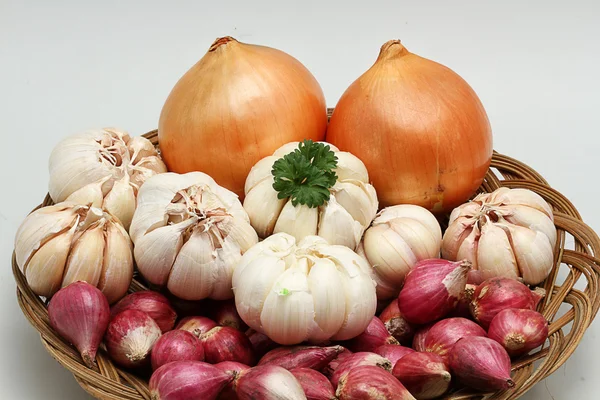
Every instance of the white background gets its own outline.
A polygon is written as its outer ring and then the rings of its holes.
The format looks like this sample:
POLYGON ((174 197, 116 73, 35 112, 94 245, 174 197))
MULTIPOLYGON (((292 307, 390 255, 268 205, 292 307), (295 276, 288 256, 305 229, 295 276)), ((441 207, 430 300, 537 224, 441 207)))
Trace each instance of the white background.
MULTIPOLYGON (((600 232, 598 161, 600 114, 600 7, 596 1, 369 1, 195 1, 183 2, 123 1, 0 1, 0 134, 2 140, 0 206, 0 239, 2 267, 0 271, 0 386, 2 399, 89 399, 72 377, 43 350, 36 331, 28 325, 17 306, 10 262, 14 234, 20 221, 43 198, 47 185, 47 156, 61 137, 89 128, 118 125, 137 135, 155 128, 163 102, 178 78, 204 54, 217 36, 231 35, 240 40, 276 47, 297 57, 312 71, 324 89, 329 106, 333 106, 346 87, 375 61, 381 43, 399 37, 409 50, 453 68, 470 83, 482 99, 492 123, 496 149, 529 163, 575 203, 588 223, 600 232)), ((599 322, 592 325, 575 353, 560 370, 526 394, 525 399, 588 399, 600 389, 599 322)))

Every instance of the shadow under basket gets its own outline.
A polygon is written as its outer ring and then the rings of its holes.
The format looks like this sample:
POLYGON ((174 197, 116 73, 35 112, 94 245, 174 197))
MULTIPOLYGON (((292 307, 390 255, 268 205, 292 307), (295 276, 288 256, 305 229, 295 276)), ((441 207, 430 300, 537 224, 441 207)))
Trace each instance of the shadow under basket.
MULTIPOLYGON (((517 399, 534 385, 557 370, 575 350, 596 314, 600 304, 600 294, 597 289, 600 273, 600 240, 594 231, 582 222, 580 215, 572 203, 561 194, 549 186, 545 179, 528 166, 516 160, 495 152, 488 172, 479 192, 491 192, 501 187, 530 189, 545 198, 553 208, 558 237, 555 249, 553 269, 543 285, 547 293, 538 310, 550 321, 549 338, 543 347, 512 362, 512 373, 515 386, 508 390, 486 394, 464 389, 447 394, 443 399, 517 399), (583 289, 579 290, 574 288, 576 284, 583 289)), ((84 390, 98 399, 136 400, 151 399, 147 380, 115 365, 103 350, 99 350, 97 357, 98 371, 89 369, 83 363, 77 351, 60 337, 50 326, 46 306, 43 300, 33 293, 18 266, 13 253, 12 267, 17 286, 18 303, 27 319, 40 333, 42 342, 48 352, 63 366, 73 373, 74 377, 84 390)), ((130 286, 130 292, 145 290, 143 283, 135 279, 130 286)), ((157 130, 144 134, 154 145, 158 145, 157 130)), ((47 195, 40 207, 54 204, 47 195)))

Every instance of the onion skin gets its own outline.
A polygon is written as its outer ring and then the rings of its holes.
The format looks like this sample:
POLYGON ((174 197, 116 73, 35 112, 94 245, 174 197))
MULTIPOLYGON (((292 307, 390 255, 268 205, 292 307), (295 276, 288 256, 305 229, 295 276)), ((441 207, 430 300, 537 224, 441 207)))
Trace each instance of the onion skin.
POLYGON ((548 321, 538 312, 530 310, 520 309, 508 309, 502 311, 495 316, 490 325, 488 331, 488 337, 503 345, 511 357, 520 356, 542 345, 548 337, 548 321))
POLYGON ((507 352, 500 344, 493 340, 485 337, 471 336, 459 340, 454 346, 449 354, 449 365, 453 375, 458 378, 459 382, 475 389, 487 392, 494 390, 508 389, 515 385, 510 376, 511 366, 510 358, 507 352))
POLYGON ((160 117, 158 131, 162 157, 170 171, 181 173, 193 171, 202 171, 214 178, 218 184, 234 192, 243 200, 245 180, 252 166, 286 143, 306 139, 323 141, 327 124, 326 105, 323 91, 314 77, 298 60, 279 50, 267 47, 242 43, 230 37, 224 37, 216 40, 205 55, 178 81, 164 104, 160 117))
POLYGON ((307 400, 335 400, 335 392, 333 386, 325 376, 319 372, 309 368, 295 368, 290 370, 290 371, 301 385, 306 396, 307 400))
POLYGON ((447 212, 469 199, 482 182, 490 164, 493 149, 491 127, 484 108, 472 88, 456 73, 444 66, 411 53, 396 39, 384 44, 374 65, 353 83, 342 96, 336 106, 327 131, 327 141, 344 151, 349 151, 363 161, 368 170, 382 207, 398 204, 414 204, 422 206, 436 213, 447 212))
POLYGON ((218 363, 214 366, 226 372, 234 374, 234 379, 230 382, 226 386, 217 397, 218 400, 237 400, 238 398, 235 392, 235 388, 239 374, 243 371, 250 369, 251 367, 240 363, 229 361, 218 363))
POLYGON ((233 361, 248 365, 254 365, 254 359, 255 359, 250 341, 244 333, 230 327, 216 327, 200 336, 200 340, 203 346, 205 355, 205 360, 209 363, 214 364, 226 361, 233 361))
POLYGON ((395 366, 398 360, 404 357, 404 356, 415 352, 413 349, 399 345, 383 345, 376 349, 375 353, 380 355, 390 361, 392 366, 395 366))
POLYGON ((450 373, 443 358, 437 354, 431 353, 419 353, 415 352, 404 357, 396 363, 392 373, 409 391, 416 399, 434 399, 446 393, 450 387, 451 377, 450 373))
POLYGON ((147 364, 150 358, 150 353, 154 345, 161 335, 160 328, 152 318, 147 314, 138 310, 126 310, 116 315, 110 322, 105 337, 105 342, 110 358, 118 364, 124 367, 131 368, 141 367, 147 364))
POLYGON ((373 352, 382 345, 391 344, 399 345, 398 341, 392 336, 390 334, 381 320, 377 317, 373 317, 366 329, 359 335, 345 343, 345 347, 354 352, 373 352))
POLYGON ((449 352, 458 340, 468 336, 477 336, 486 337, 486 331, 474 322, 461 317, 455 317, 442 320, 434 324, 428 332, 424 341, 425 351, 435 353, 446 359, 449 352))
POLYGON ((225 386, 235 378, 233 373, 225 372, 218 368, 205 362, 195 361, 178 361, 164 365, 153 373, 149 383, 150 394, 152 400, 172 400, 193 399, 214 400, 225 386))
POLYGON ((402 384, 392 375, 388 372, 377 367, 369 366, 361 366, 350 371, 342 377, 335 393, 340 400, 366 400, 370 399, 393 400, 414 400, 414 398, 402 384))
POLYGON ((336 387, 338 386, 340 378, 351 370, 361 366, 373 366, 387 371, 391 371, 393 366, 389 360, 377 354, 368 352, 357 352, 343 359, 341 363, 336 367, 330 379, 331 383, 336 387))
POLYGON ((388 332, 401 344, 407 344, 411 343, 416 328, 404 318, 399 310, 397 297, 389 303, 389 305, 380 313, 379 318, 384 324, 388 332))
POLYGON ((440 259, 430 259, 418 262, 407 275, 404 285, 398 297, 398 305, 401 313, 408 322, 416 324, 425 324, 442 318, 455 308, 465 289, 467 278, 467 274, 471 266, 470 262, 464 261, 452 262, 440 259))
POLYGON ((156 342, 151 353, 151 361, 152 369, 155 370, 168 363, 178 361, 204 361, 204 351, 201 342, 192 334, 183 330, 174 330, 163 334, 156 342))
POLYGON ((153 318, 160 328, 162 333, 172 330, 175 324, 177 318, 177 314, 166 297, 159 293, 154 291, 140 291, 128 295, 122 299, 111 308, 111 318, 128 309, 135 309, 146 313, 153 318))
POLYGON ((340 346, 323 347, 313 346, 295 346, 291 347, 281 347, 273 350, 264 355, 257 365, 276 365, 289 370, 296 368, 308 368, 316 370, 321 370, 327 366, 337 355, 343 352, 344 348, 340 346))
POLYGON ((236 387, 236 391, 239 400, 279 400, 283 399, 290 400, 305 400, 306 397, 301 386, 292 373, 281 367, 273 365, 261 365, 241 372, 237 381, 236 387))
POLYGON ((95 359, 99 345, 107 329, 110 317, 109 305, 107 299, 99 289, 85 282, 79 281, 71 284, 60 290, 52 297, 48 306, 48 315, 51 326, 65 339, 74 345, 80 354, 85 365, 89 368, 93 368, 95 364, 95 359))
POLYGON ((183 319, 178 323, 175 329, 184 330, 189 332, 193 334, 199 338, 203 334, 209 331, 217 326, 216 322, 206 317, 200 316, 191 316, 183 319))
POLYGON ((527 286, 513 279, 500 277, 488 279, 476 288, 473 298, 470 304, 471 313, 474 319, 483 327, 487 329, 492 320, 500 311, 511 308, 535 310, 541 298, 540 293, 531 291, 527 286))

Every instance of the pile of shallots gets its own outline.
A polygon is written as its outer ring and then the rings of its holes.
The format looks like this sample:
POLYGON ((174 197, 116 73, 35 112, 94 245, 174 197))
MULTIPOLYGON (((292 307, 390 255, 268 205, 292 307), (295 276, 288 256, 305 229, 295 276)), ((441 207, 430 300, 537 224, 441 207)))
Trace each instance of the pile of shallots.
POLYGON ((511 378, 511 357, 518 357, 544 344, 548 336, 548 321, 535 310, 544 294, 542 289, 532 290, 519 281, 508 278, 491 278, 477 286, 466 284, 471 263, 430 259, 417 263, 408 275, 398 297, 373 319, 362 334, 345 341, 280 346, 266 336, 247 327, 238 314, 233 301, 196 302, 181 314, 197 314, 178 319, 174 308, 166 297, 157 292, 145 291, 129 294, 111 308, 101 290, 84 282, 76 282, 60 290, 51 300, 48 308, 51 325, 78 349, 86 365, 94 369, 97 350, 103 341, 108 356, 118 365, 141 372, 152 370, 150 389, 153 399, 272 399, 347 400, 372 398, 372 393, 379 393, 383 399, 435 399, 456 388, 466 387, 485 392, 507 389, 515 385, 511 378))

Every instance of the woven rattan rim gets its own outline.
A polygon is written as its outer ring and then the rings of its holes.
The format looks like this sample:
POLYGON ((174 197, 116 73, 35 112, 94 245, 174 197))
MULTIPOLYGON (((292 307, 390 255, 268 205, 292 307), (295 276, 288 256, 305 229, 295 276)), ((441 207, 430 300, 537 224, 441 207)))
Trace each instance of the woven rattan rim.
MULTIPOLYGON (((491 166, 480 188, 480 192, 490 192, 502 186, 513 188, 526 188, 537 192, 552 205, 559 239, 555 249, 555 265, 544 286, 548 294, 541 306, 541 311, 550 322, 550 339, 543 347, 513 362, 513 378, 516 384, 514 388, 485 396, 481 394, 464 390, 450 394, 444 398, 456 400, 481 398, 498 399, 516 399, 538 382, 557 370, 575 350, 600 307, 600 294, 598 290, 600 275, 600 240, 595 232, 583 222, 577 210, 569 200, 548 185, 544 178, 532 169, 519 161, 495 152, 493 156, 491 166), (575 282, 585 280, 585 288, 581 291, 574 288, 575 282), (558 281, 559 270, 566 272, 566 279, 558 281)), ((123 400, 150 399, 147 381, 114 365, 102 349, 97 356, 98 371, 87 368, 74 348, 60 338, 58 334, 50 327, 46 308, 43 300, 32 292, 17 264, 13 253, 12 267, 17 286, 18 303, 27 319, 40 333, 42 342, 46 349, 57 361, 71 372, 84 390, 98 399, 123 400)), ((157 130, 143 135, 158 146, 157 130)), ((134 279, 129 291, 138 291, 145 287, 134 279)), ((47 195, 41 206, 53 204, 47 195)))

